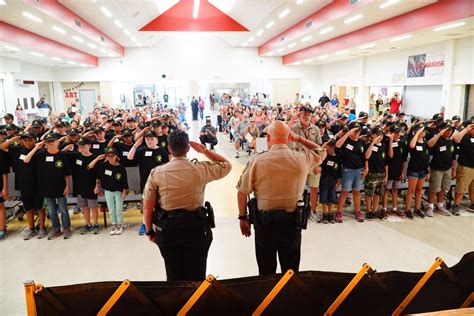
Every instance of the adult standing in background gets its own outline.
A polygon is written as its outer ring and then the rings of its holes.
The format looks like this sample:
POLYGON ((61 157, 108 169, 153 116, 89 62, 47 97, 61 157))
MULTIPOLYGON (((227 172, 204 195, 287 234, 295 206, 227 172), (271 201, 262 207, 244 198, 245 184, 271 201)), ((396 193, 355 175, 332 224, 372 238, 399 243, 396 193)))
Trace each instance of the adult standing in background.
POLYGON ((369 112, 368 114, 371 119, 373 119, 375 116, 375 110, 376 106, 375 95, 373 92, 370 96, 369 107, 369 112))
POLYGON ((337 95, 338 94, 333 94, 333 98, 330 101, 330 102, 332 106, 337 108, 339 105, 339 101, 337 95))
POLYGON ((379 112, 381 107, 382 106, 384 102, 382 97, 379 93, 378 98, 375 102, 375 107, 377 114, 377 116, 379 112))
POLYGON ((318 102, 319 102, 321 107, 324 107, 326 103, 330 102, 329 96, 328 98, 325 91, 324 93, 323 91, 323 93, 318 102))
POLYGON ((47 119, 51 113, 52 109, 50 105, 46 103, 45 102, 45 98, 44 96, 40 98, 40 99, 36 104, 36 108, 38 108, 38 115, 43 118, 45 118, 47 119))
POLYGON ((204 113, 205 103, 203 99, 199 96, 199 101, 198 106, 200 119, 203 120, 204 118, 204 113))
POLYGON ((395 114, 400 111, 402 105, 402 101, 398 93, 399 92, 395 92, 393 96, 390 101, 390 112, 393 114, 395 114))
POLYGON ((17 119, 17 122, 19 126, 23 126, 23 125, 26 120, 26 115, 23 109, 19 103, 16 108, 15 115, 17 119))
POLYGON ((191 103, 192 113, 192 119, 193 121, 197 121, 198 119, 198 109, 199 103, 197 99, 193 96, 192 99, 191 103))

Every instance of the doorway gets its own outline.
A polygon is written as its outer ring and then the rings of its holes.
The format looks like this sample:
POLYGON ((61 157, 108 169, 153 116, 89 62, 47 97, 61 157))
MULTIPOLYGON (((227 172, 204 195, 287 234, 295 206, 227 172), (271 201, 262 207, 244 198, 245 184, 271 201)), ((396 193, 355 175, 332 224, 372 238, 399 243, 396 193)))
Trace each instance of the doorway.
POLYGON ((94 89, 80 89, 79 92, 79 100, 82 114, 86 114, 93 111, 94 106, 96 98, 96 94, 94 89))

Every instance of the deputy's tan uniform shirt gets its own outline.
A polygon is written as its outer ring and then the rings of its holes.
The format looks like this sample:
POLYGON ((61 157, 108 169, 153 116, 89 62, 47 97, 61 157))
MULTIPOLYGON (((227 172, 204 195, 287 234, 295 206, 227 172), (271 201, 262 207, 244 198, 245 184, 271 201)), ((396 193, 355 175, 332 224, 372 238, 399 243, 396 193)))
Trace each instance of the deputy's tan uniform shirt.
POLYGON ((159 200, 161 208, 167 211, 182 209, 193 211, 199 207, 203 206, 205 187, 207 183, 225 177, 230 171, 229 165, 225 163, 190 161, 186 159, 180 159, 172 158, 171 161, 164 165, 156 167, 151 171, 144 189, 143 196, 144 200, 154 201, 159 200))
POLYGON ((324 160, 327 152, 323 151, 318 152, 307 150, 291 150, 286 144, 278 144, 273 146, 270 150, 252 157, 244 171, 237 185, 239 191, 248 195, 254 192, 260 210, 270 210, 283 209, 289 211, 294 211, 298 200, 302 198, 306 182, 307 174, 324 160))

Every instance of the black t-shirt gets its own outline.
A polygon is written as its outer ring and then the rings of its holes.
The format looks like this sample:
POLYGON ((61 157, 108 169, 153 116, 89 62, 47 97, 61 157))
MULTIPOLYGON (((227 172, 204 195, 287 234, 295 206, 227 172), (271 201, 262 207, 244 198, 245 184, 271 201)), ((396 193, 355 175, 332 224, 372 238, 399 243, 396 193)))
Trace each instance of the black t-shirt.
POLYGON ((360 169, 364 168, 365 157, 364 156, 364 141, 360 140, 353 141, 352 139, 348 138, 342 147, 338 150, 338 154, 341 159, 342 165, 343 167, 351 169, 360 169))
POLYGON ((166 135, 160 135, 162 136, 158 136, 158 145, 159 147, 165 149, 168 153, 168 136, 166 135))
POLYGON ((435 170, 441 170, 445 171, 452 167, 452 161, 455 160, 455 153, 456 155, 455 147, 453 143, 450 139, 447 139, 440 137, 436 143, 431 149, 432 158, 430 163, 430 167, 435 170))
POLYGON ((329 97, 325 96, 321 96, 323 97, 320 97, 319 102, 321 106, 324 106, 327 102, 331 102, 330 101, 329 97))
POLYGON ((41 149, 34 155, 33 160, 29 163, 33 163, 35 168, 39 192, 41 197, 50 198, 55 198, 62 197, 66 186, 65 177, 71 175, 71 171, 68 158, 65 153, 60 151, 55 154, 50 154, 46 149, 41 149))
POLYGON ((408 145, 406 137, 402 137, 398 140, 392 142, 393 156, 392 158, 388 157, 388 150, 389 142, 386 140, 385 144, 387 148, 387 154, 388 176, 388 180, 399 180, 403 172, 404 172, 403 167, 403 163, 407 161, 408 155, 408 145))
MULTIPOLYGON (((106 142, 110 142, 111 139, 115 136, 116 136, 115 132, 114 130, 110 130, 106 132, 105 139, 108 141, 106 142)), ((116 134, 119 135, 121 134, 116 134)))
POLYGON ((101 186, 104 190, 115 192, 118 191, 123 191, 124 189, 128 189, 128 184, 127 175, 125 167, 121 165, 115 166, 110 164, 106 161, 105 161, 98 164, 94 169, 97 178, 100 180, 101 186))
POLYGON ((75 143, 71 143, 67 141, 64 141, 60 146, 59 144, 59 149, 61 150, 68 146, 68 145, 73 144, 74 144, 73 151, 76 151, 77 153, 78 149, 78 145, 75 143))
POLYGON ((117 150, 120 161, 123 166, 128 167, 132 167, 137 166, 137 163, 135 159, 131 160, 130 161, 127 157, 129 152, 133 146, 133 142, 131 145, 127 145, 121 141, 120 142, 116 142, 113 144, 113 148, 117 150))
POLYGON ((326 177, 334 179, 337 179, 341 177, 341 166, 339 157, 336 155, 327 155, 326 159, 325 159, 321 165, 321 178, 325 178, 326 177))
MULTIPOLYGON (((387 156, 386 147, 382 141, 380 145, 374 145, 372 151, 370 158, 368 160, 369 172, 372 173, 384 173, 385 171, 385 167, 387 163, 387 156)), ((370 144, 366 144, 365 151, 367 151, 370 146, 370 144)))
POLYGON ((1 175, 0 184, 0 194, 3 189, 3 175, 7 175, 9 172, 9 168, 6 162, 6 161, 8 157, 6 152, 2 150, 0 150, 0 177, 1 175))
POLYGON ((144 187, 148 178, 150 171, 157 166, 161 165, 169 161, 168 154, 166 150, 160 147, 155 149, 151 149, 146 146, 137 149, 135 156, 135 159, 138 164, 139 168, 140 176, 140 188, 143 193, 144 187))
POLYGON ((93 154, 98 156, 99 155, 104 154, 104 151, 108 144, 107 140, 103 141, 105 142, 100 142, 96 140, 96 141, 93 142, 91 150, 90 150, 93 154))
POLYGON ((23 162, 26 157, 30 151, 26 148, 22 146, 10 146, 8 151, 10 159, 14 167, 15 177, 15 189, 20 191, 22 195, 27 195, 32 194, 37 191, 37 182, 35 169, 33 163, 26 164, 23 162))
POLYGON ((474 168, 474 137, 466 134, 462 139, 460 143, 459 144, 459 152, 458 163, 463 166, 471 168, 474 168))
POLYGON ((96 182, 96 177, 93 171, 87 167, 96 157, 96 155, 85 156, 78 152, 70 152, 66 154, 69 159, 70 165, 72 169, 73 185, 73 196, 81 195, 82 198, 94 200, 97 199, 97 194, 94 193, 94 190, 96 182))
POLYGON ((424 139, 422 143, 417 142, 415 148, 409 148, 410 157, 407 170, 409 172, 419 172, 423 171, 427 172, 429 164, 429 153, 426 141, 424 139))

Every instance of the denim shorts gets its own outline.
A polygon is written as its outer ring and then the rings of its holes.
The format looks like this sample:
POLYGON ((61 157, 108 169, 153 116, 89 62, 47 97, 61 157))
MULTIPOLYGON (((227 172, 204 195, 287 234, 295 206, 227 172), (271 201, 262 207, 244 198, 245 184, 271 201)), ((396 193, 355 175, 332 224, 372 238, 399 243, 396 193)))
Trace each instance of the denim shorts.
POLYGON ((349 192, 353 190, 359 190, 359 192, 362 188, 363 183, 362 176, 363 168, 359 169, 353 169, 343 168, 342 171, 342 190, 346 192, 349 192))
POLYGON ((325 177, 320 179, 319 188, 320 200, 318 201, 322 204, 337 204, 338 202, 337 196, 336 193, 336 184, 337 180, 333 178, 329 177, 325 177))
POLYGON ((409 172, 407 172, 408 179, 409 178, 424 179, 427 175, 426 171, 422 170, 424 171, 413 172, 415 171, 409 172))

